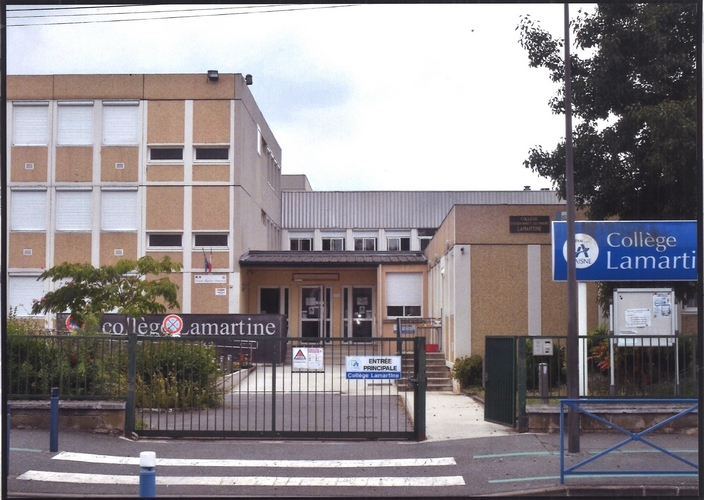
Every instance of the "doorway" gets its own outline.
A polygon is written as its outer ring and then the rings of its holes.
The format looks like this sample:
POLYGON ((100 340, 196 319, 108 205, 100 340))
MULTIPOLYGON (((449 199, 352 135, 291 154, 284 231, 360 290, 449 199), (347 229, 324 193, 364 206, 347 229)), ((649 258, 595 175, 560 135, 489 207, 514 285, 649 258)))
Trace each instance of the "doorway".
POLYGON ((332 292, 331 287, 319 286, 301 287, 300 316, 300 336, 308 338, 317 338, 324 337, 329 338, 331 335, 331 301, 332 292))
POLYGON ((373 329, 373 320, 374 316, 373 311, 373 287, 343 287, 343 323, 342 327, 343 337, 366 338, 372 337, 373 329))

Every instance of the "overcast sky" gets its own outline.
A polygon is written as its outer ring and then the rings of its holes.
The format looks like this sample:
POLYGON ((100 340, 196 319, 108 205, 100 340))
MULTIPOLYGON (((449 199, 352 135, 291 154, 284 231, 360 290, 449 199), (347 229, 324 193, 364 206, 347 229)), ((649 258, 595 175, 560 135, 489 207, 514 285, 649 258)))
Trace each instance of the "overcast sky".
POLYGON ((557 91, 546 70, 529 68, 527 53, 519 46, 517 26, 521 15, 528 14, 558 37, 563 33, 563 4, 512 5, 361 5, 331 8, 296 4, 278 12, 263 12, 261 8, 200 11, 204 6, 169 6, 170 16, 190 16, 182 19, 149 19, 158 6, 120 7, 118 19, 141 19, 132 21, 96 23, 100 9, 13 12, 21 6, 8 6, 7 74, 178 73, 205 73, 208 69, 254 75, 250 88, 283 151, 282 168, 283 174, 306 174, 314 190, 521 190, 528 184, 533 190, 552 186, 522 166, 530 148, 539 144, 551 151, 564 136, 564 117, 552 115, 547 102, 557 91), (58 14, 92 13, 88 16, 65 17, 58 14), (49 16, 37 18, 18 18, 27 15, 49 16))

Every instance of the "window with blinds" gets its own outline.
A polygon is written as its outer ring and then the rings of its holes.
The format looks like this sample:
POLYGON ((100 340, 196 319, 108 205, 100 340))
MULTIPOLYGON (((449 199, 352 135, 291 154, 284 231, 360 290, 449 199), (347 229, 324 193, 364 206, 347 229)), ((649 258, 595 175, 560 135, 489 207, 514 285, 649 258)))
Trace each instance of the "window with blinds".
POLYGON ((49 109, 48 102, 35 102, 33 103, 13 103, 13 145, 20 146, 27 145, 31 146, 36 145, 48 145, 48 125, 49 109))
POLYGON ((56 197, 56 229, 60 231, 90 231, 92 228, 92 192, 89 190, 57 190, 56 197))
POLYGON ((386 295, 387 317, 420 317, 421 313, 423 285, 422 278, 422 273, 386 273, 386 295))
POLYGON ((34 301, 40 300, 45 294, 43 281, 38 281, 36 276, 10 276, 8 279, 8 304, 11 309, 16 309, 17 316, 31 316, 31 309, 34 301))
POLYGON ((45 231, 47 227, 47 223, 46 219, 47 213, 46 201, 47 194, 47 190, 12 190, 11 195, 12 208, 11 211, 11 222, 10 229, 16 231, 45 231))
POLYGON ((58 136, 57 141, 58 145, 93 145, 93 102, 89 103, 59 103, 58 112, 58 136))
POLYGON ((136 101, 127 101, 123 102, 103 102, 103 145, 137 145, 139 142, 139 103, 136 101))
POLYGON ((108 190, 104 189, 101 193, 101 230, 106 231, 136 231, 138 228, 138 191, 135 189, 127 189, 123 190, 113 189, 108 190))

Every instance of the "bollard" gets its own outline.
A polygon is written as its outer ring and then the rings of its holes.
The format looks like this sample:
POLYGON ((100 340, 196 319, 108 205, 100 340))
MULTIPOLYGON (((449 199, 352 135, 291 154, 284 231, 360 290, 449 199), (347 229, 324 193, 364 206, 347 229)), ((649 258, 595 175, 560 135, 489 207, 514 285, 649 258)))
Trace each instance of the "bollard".
POLYGON ((54 387, 55 388, 51 388, 50 415, 50 452, 58 452, 58 441, 59 419, 59 389, 54 387))
POLYGON ((549 386, 548 373, 548 363, 540 363, 538 366, 539 388, 539 394, 542 399, 542 403, 548 403, 549 386))
POLYGON ((155 465, 156 459, 155 452, 148 452, 140 452, 140 463, 139 496, 142 498, 156 498, 156 480, 155 465))

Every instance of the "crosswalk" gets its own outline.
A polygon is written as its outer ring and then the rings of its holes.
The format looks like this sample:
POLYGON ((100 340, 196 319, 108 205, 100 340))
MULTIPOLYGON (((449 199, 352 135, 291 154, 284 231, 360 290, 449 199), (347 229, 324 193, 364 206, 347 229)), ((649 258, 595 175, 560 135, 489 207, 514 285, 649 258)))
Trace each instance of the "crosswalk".
MULTIPOLYGON (((342 460, 267 460, 219 459, 156 458, 156 486, 200 486, 339 487, 431 487, 464 486, 465 482, 461 475, 424 476, 408 473, 419 468, 451 468, 457 465, 454 457, 437 457, 433 458, 409 458, 342 460), (383 470, 404 471, 405 475, 391 475, 329 476, 317 475, 312 477, 287 475, 237 475, 213 476, 206 474, 180 476, 171 474, 176 467, 198 467, 215 470, 239 468, 261 471, 272 469, 323 470, 345 469, 349 471, 360 470, 383 470), (166 468, 169 473, 159 474, 160 468, 166 468)), ((17 480, 59 483, 117 485, 139 485, 139 474, 110 474, 29 470, 18 476, 17 480)), ((121 466, 139 466, 139 457, 134 457, 67 452, 60 452, 51 459, 59 461, 121 466)))

